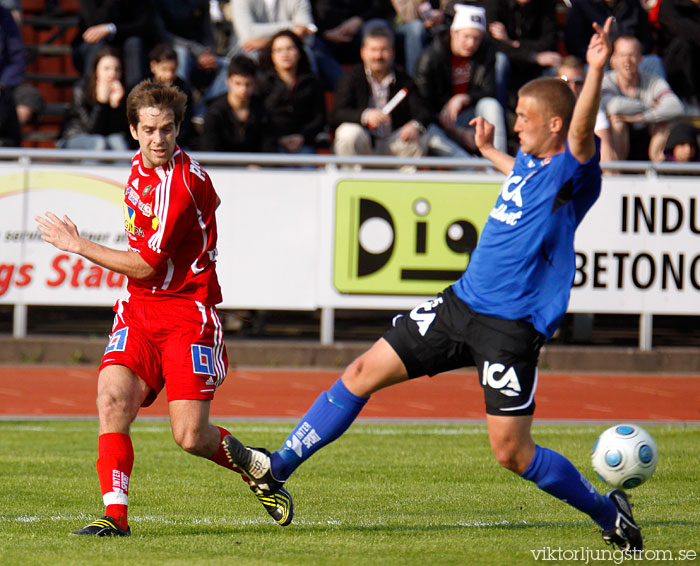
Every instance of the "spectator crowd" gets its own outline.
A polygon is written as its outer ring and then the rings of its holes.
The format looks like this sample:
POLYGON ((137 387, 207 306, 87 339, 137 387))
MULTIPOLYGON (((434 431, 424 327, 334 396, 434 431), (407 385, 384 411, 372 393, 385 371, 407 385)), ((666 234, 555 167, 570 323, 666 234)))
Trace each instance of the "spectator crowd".
MULTIPOLYGON (((80 0, 79 25, 72 47, 74 65, 80 74, 56 147, 74 149, 127 149, 134 146, 123 112, 127 92, 146 77, 176 85, 188 96, 188 111, 177 141, 184 148, 201 151, 308 153, 331 151, 339 155, 450 156, 464 158, 478 155, 471 120, 480 115, 495 126, 494 146, 513 154, 518 140, 509 137, 519 87, 537 76, 558 76, 577 94, 585 76, 584 58, 594 21, 602 25, 608 16, 615 16, 613 55, 603 83, 603 94, 596 124, 603 160, 696 161, 699 157, 695 121, 700 119, 700 2, 691 0, 445 0, 80 0)), ((22 125, 36 121, 44 106, 37 89, 22 82, 27 58, 18 25, 22 17, 19 0, 0 0, 0 145, 20 146, 22 125)), ((61 14, 60 2, 46 2, 47 14, 61 14)))

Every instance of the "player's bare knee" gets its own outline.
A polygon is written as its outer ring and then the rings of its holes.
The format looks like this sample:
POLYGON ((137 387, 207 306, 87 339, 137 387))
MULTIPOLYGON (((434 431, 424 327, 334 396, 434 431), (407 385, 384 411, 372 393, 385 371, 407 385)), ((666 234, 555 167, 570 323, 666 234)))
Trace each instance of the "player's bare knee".
POLYGON ((204 441, 202 435, 196 430, 185 430, 183 431, 173 431, 174 439, 177 445, 185 451, 192 455, 203 456, 205 451, 204 441))
POLYGON ((360 356, 348 366, 342 376, 342 381, 349 390, 356 395, 364 397, 369 396, 373 391, 373 384, 371 381, 371 377, 367 372, 367 365, 364 359, 364 356, 360 356))
POLYGON ((499 464, 503 467, 515 473, 520 474, 527 468, 528 462, 524 462, 524 454, 521 446, 513 442, 493 443, 492 441, 491 446, 492 450, 499 464))
POLYGON ((109 391, 102 391, 98 393, 96 403, 98 411, 101 417, 109 419, 114 418, 122 418, 128 415, 130 411, 131 404, 128 399, 114 394, 109 391))

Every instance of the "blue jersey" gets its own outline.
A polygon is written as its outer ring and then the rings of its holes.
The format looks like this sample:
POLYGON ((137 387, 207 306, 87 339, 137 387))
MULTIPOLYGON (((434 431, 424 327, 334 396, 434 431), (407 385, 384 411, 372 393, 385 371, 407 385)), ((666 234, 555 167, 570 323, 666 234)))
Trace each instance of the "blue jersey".
POLYGON ((530 323, 548 339, 555 332, 566 310, 575 273, 574 233, 585 214, 599 196, 601 185, 599 142, 596 137, 596 155, 582 165, 571 153, 567 144, 564 152, 549 157, 537 159, 519 150, 511 173, 503 185, 465 272, 453 286, 454 292, 476 312, 508 320, 522 319, 530 323))

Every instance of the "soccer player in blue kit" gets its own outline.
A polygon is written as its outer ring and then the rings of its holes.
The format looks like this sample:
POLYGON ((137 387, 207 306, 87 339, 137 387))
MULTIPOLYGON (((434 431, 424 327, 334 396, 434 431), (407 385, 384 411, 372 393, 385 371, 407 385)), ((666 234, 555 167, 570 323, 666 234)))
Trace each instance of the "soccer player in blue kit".
POLYGON ((603 539, 623 550, 642 550, 641 530, 635 522, 626 493, 618 488, 602 496, 567 458, 552 450, 536 445, 531 436, 539 350, 556 329, 565 313, 575 272, 574 231, 601 191, 599 140, 593 135, 604 69, 610 54, 610 17, 602 29, 596 23, 587 54, 588 71, 578 102, 564 81, 556 78, 540 78, 525 84, 519 92, 514 130, 519 136, 520 148, 515 159, 493 147, 493 126, 480 117, 472 121, 479 150, 500 171, 508 175, 463 277, 436 297, 415 307, 407 316, 396 317, 393 328, 350 365, 328 391, 321 394, 279 450, 271 454, 245 446, 231 435, 222 440, 231 462, 242 469, 263 494, 274 493, 301 463, 322 447, 339 437, 352 423, 373 392, 405 380, 467 366, 476 366, 484 392, 490 444, 499 464, 588 515, 601 527, 603 539))

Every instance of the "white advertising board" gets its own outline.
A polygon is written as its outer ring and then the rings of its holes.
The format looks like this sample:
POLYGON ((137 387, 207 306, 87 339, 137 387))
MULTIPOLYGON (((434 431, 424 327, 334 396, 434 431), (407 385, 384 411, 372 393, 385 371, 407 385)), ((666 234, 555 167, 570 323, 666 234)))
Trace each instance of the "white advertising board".
MULTIPOLYGON (((238 169, 225 167, 206 167, 223 202, 218 210, 219 238, 218 274, 223 287, 224 308, 312 310, 320 307, 406 309, 449 284, 448 276, 464 268, 469 247, 482 226, 478 218, 486 215, 503 178, 484 174, 371 172, 351 173, 329 170, 238 169), (385 214, 388 220, 373 218, 366 231, 360 219, 363 207, 385 214), (367 263, 362 246, 382 257, 367 263), (434 272, 441 274, 430 283, 416 279, 434 272)), ((579 228, 576 240, 578 270, 570 304, 571 312, 678 314, 700 314, 700 185, 692 178, 604 177, 602 194, 579 228)), ((2 164, 0 168, 0 304, 111 305, 125 292, 123 278, 79 258, 62 253, 41 240, 33 217, 49 210, 72 218, 84 236, 113 247, 124 248, 122 197, 129 166, 20 165, 2 164)))

